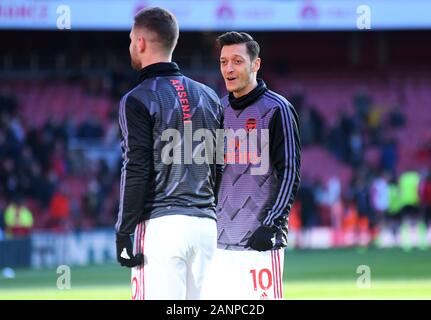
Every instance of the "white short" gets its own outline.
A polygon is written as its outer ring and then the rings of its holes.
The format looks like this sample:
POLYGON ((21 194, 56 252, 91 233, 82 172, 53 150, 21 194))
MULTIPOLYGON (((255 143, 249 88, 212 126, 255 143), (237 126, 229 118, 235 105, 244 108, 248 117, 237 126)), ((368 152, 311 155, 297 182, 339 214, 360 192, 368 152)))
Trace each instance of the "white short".
POLYGON ((216 249, 214 256, 205 280, 202 295, 202 299, 213 300, 245 300, 268 299, 283 299, 283 284, 282 280, 284 260, 284 250, 282 249, 261 252, 255 251, 240 251, 216 249))
POLYGON ((144 266, 132 268, 132 300, 141 300, 170 299, 174 300, 189 299, 200 299, 203 280, 216 247, 216 241, 217 233, 215 220, 208 218, 203 218, 181 215, 170 215, 148 220, 139 224, 135 231, 135 253, 140 252, 144 254, 144 266))

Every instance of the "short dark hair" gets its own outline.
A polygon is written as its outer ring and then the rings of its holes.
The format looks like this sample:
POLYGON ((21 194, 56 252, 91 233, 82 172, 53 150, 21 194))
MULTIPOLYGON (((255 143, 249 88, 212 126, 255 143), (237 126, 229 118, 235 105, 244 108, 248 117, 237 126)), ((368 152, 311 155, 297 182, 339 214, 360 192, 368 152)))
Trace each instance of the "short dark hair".
POLYGON ((216 39, 221 48, 226 45, 240 44, 245 43, 246 45, 247 51, 252 61, 258 57, 260 52, 260 47, 258 43, 254 40, 252 36, 247 33, 243 32, 239 32, 231 31, 232 32, 227 32, 221 35, 216 39))
POLYGON ((163 9, 159 7, 153 7, 149 8, 145 8, 141 10, 135 15, 134 20, 134 27, 141 27, 155 33, 158 38, 158 40, 166 51, 171 52, 175 48, 179 35, 179 29, 177 21, 175 17, 172 13, 167 10, 163 9))

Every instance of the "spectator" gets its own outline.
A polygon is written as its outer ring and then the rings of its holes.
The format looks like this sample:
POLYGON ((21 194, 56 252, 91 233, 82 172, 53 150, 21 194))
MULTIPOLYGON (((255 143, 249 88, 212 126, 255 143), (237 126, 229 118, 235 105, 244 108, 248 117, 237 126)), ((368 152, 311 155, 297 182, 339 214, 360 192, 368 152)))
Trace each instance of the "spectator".
POLYGON ((300 123, 301 139, 301 144, 304 146, 312 145, 315 141, 315 128, 311 114, 310 110, 307 108, 303 108, 300 115, 299 116, 300 123))
POLYGON ((311 106, 310 109, 310 113, 314 129, 314 137, 313 142, 318 144, 322 144, 324 142, 325 136, 325 126, 324 119, 315 106, 311 106))
POLYGON ((355 110, 357 114, 360 118, 361 120, 366 122, 368 120, 371 107, 371 98, 368 93, 366 93, 365 89, 362 88, 358 90, 353 99, 353 104, 355 108, 355 110))
POLYGON ((102 138, 103 136, 103 129, 101 125, 99 120, 95 117, 91 115, 79 126, 78 132, 77 134, 78 138, 87 139, 93 139, 102 138))
POLYGON ((343 231, 350 233, 352 233, 356 232, 357 227, 358 223, 358 212, 356 203, 352 200, 347 200, 346 203, 346 207, 344 212, 342 225, 343 231))
POLYGON ((346 157, 345 154, 347 153, 345 149, 343 144, 345 140, 343 134, 340 122, 340 119, 337 119, 335 124, 330 130, 328 136, 328 147, 331 153, 335 155, 340 161, 344 161, 346 157))
POLYGON ((9 238, 14 238, 26 236, 30 233, 31 229, 33 226, 33 215, 31 211, 22 203, 22 198, 16 195, 14 201, 9 204, 5 210, 4 217, 5 224, 6 228, 6 236, 9 238))
POLYGON ((339 131, 341 142, 341 150, 342 160, 348 163, 350 162, 351 156, 351 136, 353 133, 353 129, 354 131, 357 127, 353 118, 348 115, 347 112, 343 111, 340 116, 339 131))
POLYGON ((317 207, 316 216, 316 225, 323 226, 328 226, 331 224, 330 209, 328 202, 328 191, 325 185, 320 179, 316 179, 313 185, 314 196, 316 203, 317 207))
POLYGON ((401 174, 399 178, 399 182, 400 198, 403 215, 407 215, 409 217, 414 217, 418 213, 419 199, 419 195, 418 193, 419 189, 420 175, 416 172, 412 171, 408 171, 401 174))
POLYGON ((301 144, 305 146, 310 145, 319 144, 323 143, 324 139, 324 126, 323 119, 317 110, 312 107, 302 108, 299 118, 300 122, 301 136, 301 144))
POLYGON ((65 177, 67 173, 68 169, 68 167, 66 159, 66 148, 63 141, 59 140, 56 140, 52 155, 51 156, 50 163, 51 161, 50 166, 55 173, 59 178, 65 177))
POLYGON ((377 221, 381 222, 386 215, 389 208, 389 180, 390 176, 386 171, 373 179, 370 190, 371 206, 375 213, 377 221))
POLYGON ((401 128, 405 126, 406 121, 404 113, 403 113, 400 105, 398 103, 393 110, 389 113, 389 125, 393 128, 401 128))
POLYGON ((299 192, 298 198, 301 203, 301 215, 302 227, 306 229, 313 227, 317 225, 317 206, 314 191, 311 182, 307 176, 304 176, 302 180, 301 185, 299 192))
POLYGON ((359 228, 362 232, 366 232, 371 231, 374 235, 374 229, 376 225, 376 221, 373 210, 371 209, 370 202, 370 195, 369 184, 365 175, 360 175, 355 182, 354 187, 354 198, 357 205, 358 219, 357 223, 359 228))
POLYGON ((397 230, 397 226, 401 221, 401 210, 402 206, 399 187, 397 180, 393 174, 388 186, 389 199, 388 208, 388 212, 387 221, 394 234, 397 230))
POLYGON ((386 138, 381 146, 380 151, 380 169, 386 171, 393 173, 397 172, 396 171, 396 167, 398 159, 397 150, 397 146, 396 142, 394 138, 386 137, 386 138))
POLYGON ((55 193, 51 200, 49 211, 49 215, 48 222, 47 226, 52 229, 59 231, 63 231, 67 230, 71 227, 70 212, 70 205, 69 198, 67 197, 64 185, 55 193))
POLYGON ((359 131, 355 130, 350 136, 349 145, 349 156, 350 154, 349 160, 350 164, 354 167, 357 167, 363 164, 363 157, 364 153, 363 140, 362 136, 359 131))
POLYGON ((342 222, 342 212, 341 189, 341 185, 340 180, 337 176, 332 176, 329 180, 327 184, 327 202, 330 209, 331 226, 337 230, 341 228, 342 222))

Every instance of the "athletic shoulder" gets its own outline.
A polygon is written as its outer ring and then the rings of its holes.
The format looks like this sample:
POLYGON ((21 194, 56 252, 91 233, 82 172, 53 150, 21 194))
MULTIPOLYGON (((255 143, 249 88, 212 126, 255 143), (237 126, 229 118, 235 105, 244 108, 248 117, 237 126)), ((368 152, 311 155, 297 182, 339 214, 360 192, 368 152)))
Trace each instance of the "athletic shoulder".
POLYGON ((123 96, 123 98, 126 104, 132 103, 136 104, 140 104, 143 106, 148 104, 152 101, 157 101, 157 93, 154 89, 154 82, 152 83, 149 79, 142 82, 135 87, 123 96))
POLYGON ((273 108, 278 109, 282 108, 291 109, 295 110, 294 109, 293 105, 283 96, 273 91, 268 89, 265 93, 263 97, 267 103, 267 105, 272 107, 273 108))
POLYGON ((186 81, 190 83, 189 84, 197 88, 201 91, 205 93, 206 95, 219 104, 220 104, 220 99, 216 92, 210 87, 209 86, 202 83, 193 79, 186 77, 185 76, 186 81))

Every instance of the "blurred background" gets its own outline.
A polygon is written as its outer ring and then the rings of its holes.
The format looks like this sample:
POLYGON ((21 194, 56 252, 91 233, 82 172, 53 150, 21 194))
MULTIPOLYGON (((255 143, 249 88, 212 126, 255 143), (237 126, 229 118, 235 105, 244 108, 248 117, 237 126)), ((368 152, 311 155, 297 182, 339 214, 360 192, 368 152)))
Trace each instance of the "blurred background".
POLYGON ((219 52, 214 39, 224 31, 236 30, 250 32, 261 45, 262 66, 259 75, 271 89, 284 95, 299 113, 302 148, 301 186, 289 220, 289 242, 285 262, 285 296, 291 298, 431 298, 431 109, 431 2, 424 0, 401 1, 313 0, 226 1, 222 0, 180 1, 94 0, 56 1, 0 0, 0 299, 55 299, 60 298, 129 299, 130 274, 115 263, 114 228, 118 207, 121 158, 118 124, 118 100, 137 83, 137 74, 130 66, 128 34, 136 12, 143 7, 156 5, 171 10, 177 17, 181 32, 174 58, 185 75, 207 84, 223 97, 226 93, 218 64, 219 52), (72 288, 64 291, 58 285, 59 265, 70 266, 72 288), (360 276, 366 275, 359 266, 370 267, 370 285, 360 276))

